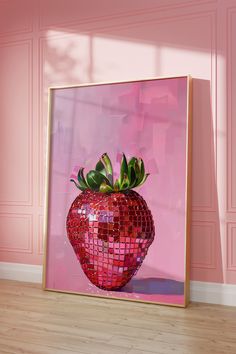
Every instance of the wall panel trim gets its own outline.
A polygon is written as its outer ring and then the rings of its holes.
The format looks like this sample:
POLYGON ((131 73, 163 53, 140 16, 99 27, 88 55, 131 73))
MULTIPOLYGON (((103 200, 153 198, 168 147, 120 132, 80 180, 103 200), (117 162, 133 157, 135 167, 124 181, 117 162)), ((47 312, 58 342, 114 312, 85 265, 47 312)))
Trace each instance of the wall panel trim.
POLYGON ((28 173, 29 179, 28 192, 28 196, 27 200, 0 200, 0 206, 33 206, 33 155, 32 151, 33 145, 32 146, 33 138, 33 121, 32 123, 33 115, 33 104, 32 100, 33 82, 33 38, 29 39, 17 40, 12 41, 10 40, 0 43, 0 48, 18 46, 26 45, 28 49, 28 89, 27 93, 28 97, 28 115, 27 119, 28 125, 28 135, 27 137, 29 149, 28 150, 28 173))
POLYGON ((236 14, 236 7, 231 7, 227 9, 227 19, 226 42, 227 46, 226 53, 227 72, 226 76, 227 86, 226 84, 227 90, 226 94, 227 100, 227 155, 226 159, 227 163, 227 189, 226 198, 227 212, 236 213, 236 205, 233 205, 232 190, 232 186, 234 182, 232 171, 232 160, 233 154, 232 147, 233 143, 232 124, 233 119, 232 104, 233 99, 232 84, 233 86, 232 79, 232 68, 233 64, 232 51, 233 40, 235 40, 232 34, 232 16, 236 14))
POLYGON ((12 219, 23 219, 27 220, 28 224, 28 232, 27 247, 23 248, 19 247, 0 247, 0 252, 12 252, 17 253, 32 254, 33 252, 33 218, 32 214, 23 214, 15 213, 11 212, 13 213, 2 213, 0 214, 0 218, 2 217, 12 219))
POLYGON ((39 23, 40 21, 39 30, 44 31, 54 26, 66 26, 64 27, 72 26, 76 26, 80 25, 93 23, 98 22, 103 22, 107 20, 114 20, 119 19, 130 18, 133 23, 133 17, 139 16, 143 17, 145 15, 153 14, 168 11, 171 9, 173 11, 180 9, 186 9, 197 8, 204 4, 204 6, 211 5, 216 6, 217 0, 200 0, 196 1, 196 0, 190 1, 184 1, 177 4, 169 4, 157 6, 149 8, 143 8, 138 10, 117 12, 103 16, 98 16, 88 17, 81 19, 78 23, 78 20, 68 21, 57 21, 43 26, 42 15, 42 10, 40 7, 40 18, 39 23))

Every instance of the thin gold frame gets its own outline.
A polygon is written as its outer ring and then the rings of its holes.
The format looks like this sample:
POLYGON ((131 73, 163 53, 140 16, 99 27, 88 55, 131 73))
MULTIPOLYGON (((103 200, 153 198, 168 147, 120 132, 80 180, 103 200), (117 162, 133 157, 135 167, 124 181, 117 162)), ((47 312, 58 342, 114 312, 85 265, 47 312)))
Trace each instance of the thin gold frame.
POLYGON ((184 294, 184 304, 176 304, 141 300, 113 297, 109 299, 116 300, 138 302, 142 303, 168 306, 184 308, 188 306, 190 299, 190 239, 191 217, 191 190, 192 168, 192 79, 191 75, 183 75, 179 76, 175 76, 159 77, 143 79, 124 81, 90 83, 74 85, 58 86, 53 86, 48 88, 48 115, 47 138, 46 178, 44 224, 43 231, 44 243, 43 266, 43 273, 42 286, 44 290, 62 293, 75 294, 85 296, 103 298, 107 299, 108 297, 100 295, 87 294, 78 292, 58 290, 49 288, 46 287, 46 276, 47 254, 48 228, 48 212, 49 198, 50 166, 51 138, 50 140, 52 121, 52 102, 53 98, 52 91, 58 89, 66 89, 93 86, 107 85, 111 84, 139 82, 180 78, 187 78, 187 110, 186 149, 186 182, 185 201, 186 205, 185 228, 185 271, 184 294))

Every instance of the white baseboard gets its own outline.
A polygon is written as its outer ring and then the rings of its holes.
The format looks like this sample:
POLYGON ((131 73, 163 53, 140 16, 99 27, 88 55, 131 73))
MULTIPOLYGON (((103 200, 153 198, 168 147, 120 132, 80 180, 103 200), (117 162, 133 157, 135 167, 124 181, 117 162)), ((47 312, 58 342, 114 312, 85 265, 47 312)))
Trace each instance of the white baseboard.
POLYGON ((232 306, 236 306, 236 284, 229 284, 215 283, 195 281, 190 281, 190 297, 191 301, 209 303, 214 304, 218 304, 232 306))
POLYGON ((15 263, 0 262, 0 279, 7 279, 12 280, 29 282, 36 283, 41 283, 42 281, 42 266, 40 265, 34 265, 15 263))
MULTIPOLYGON (((191 301, 225 305, 236 306, 236 285, 204 282, 194 281, 190 281, 190 297, 191 301)), ((38 265, 30 265, 26 264, 12 263, 0 262, 0 279, 5 279, 21 281, 37 283, 42 283, 42 266, 38 265)))

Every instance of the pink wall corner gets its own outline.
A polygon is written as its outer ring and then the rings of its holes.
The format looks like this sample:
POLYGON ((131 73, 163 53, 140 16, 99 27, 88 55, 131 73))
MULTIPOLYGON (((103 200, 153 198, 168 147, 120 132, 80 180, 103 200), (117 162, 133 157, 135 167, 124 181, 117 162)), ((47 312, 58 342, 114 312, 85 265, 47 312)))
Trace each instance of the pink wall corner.
POLYGON ((193 184, 191 268, 191 278, 195 280, 236 283, 236 187, 234 181, 236 177, 235 142, 233 138, 236 132, 236 104, 233 98, 236 82, 236 72, 233 65, 236 57, 236 44, 233 39, 236 34, 236 5, 234 0, 211 2, 192 1, 187 5, 178 0, 147 0, 111 2, 107 0, 98 2, 71 0, 41 0, 38 7, 38 1, 0 1, 0 80, 1 99, 0 108, 1 176, 0 199, 0 261, 36 264, 41 264, 43 251, 43 216, 47 110, 47 87, 51 85, 106 81, 127 80, 150 77, 190 74, 194 77, 193 120, 193 184))

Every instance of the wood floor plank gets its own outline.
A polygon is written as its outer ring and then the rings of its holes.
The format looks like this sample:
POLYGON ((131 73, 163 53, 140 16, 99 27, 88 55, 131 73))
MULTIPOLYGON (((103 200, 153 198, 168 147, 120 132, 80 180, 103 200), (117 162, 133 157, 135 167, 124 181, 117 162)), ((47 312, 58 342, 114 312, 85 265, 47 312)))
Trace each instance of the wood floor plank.
POLYGON ((177 308, 106 299, 43 291, 38 284, 23 283, 12 281, 0 280, 0 354, 62 354, 66 353, 71 354, 75 353, 82 354, 168 354, 172 353, 181 354, 236 354, 236 308, 204 304, 192 304, 186 309, 177 308))
POLYGON ((23 342, 12 339, 10 343, 8 339, 6 339, 0 338, 0 340, 1 354, 6 354, 4 353, 11 354, 15 353, 40 354, 67 354, 65 353, 72 354, 85 354, 82 352, 77 351, 79 350, 73 351, 72 351, 50 347, 43 345, 35 345, 27 342, 23 342), (4 351, 1 349, 4 348, 4 351))

